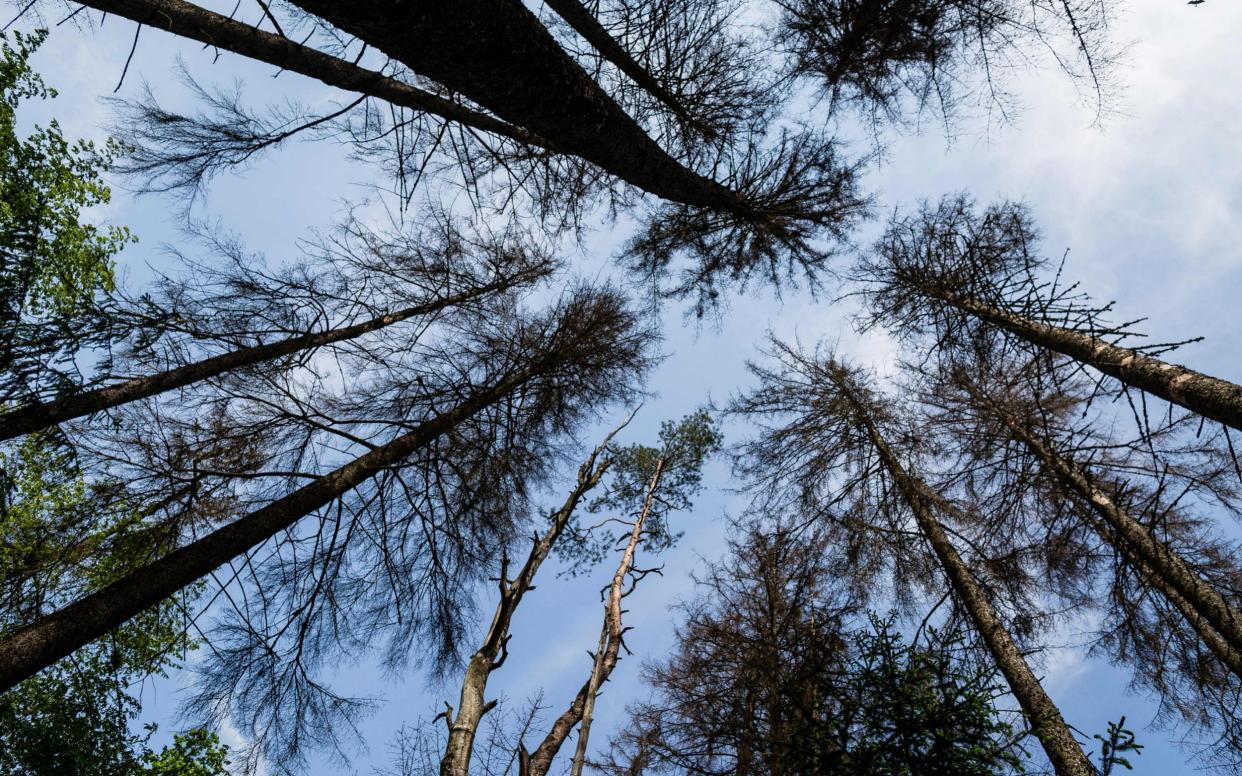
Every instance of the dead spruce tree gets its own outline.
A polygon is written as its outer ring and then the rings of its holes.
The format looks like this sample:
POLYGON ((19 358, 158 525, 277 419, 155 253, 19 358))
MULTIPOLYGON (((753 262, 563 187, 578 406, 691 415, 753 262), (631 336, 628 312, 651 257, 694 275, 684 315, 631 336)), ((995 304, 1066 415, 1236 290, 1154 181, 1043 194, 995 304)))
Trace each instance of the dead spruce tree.
MULTIPOLYGON (((449 164, 431 165, 463 170, 462 180, 477 183, 493 171, 515 186, 501 185, 500 201, 514 203, 513 190, 550 175, 565 186, 537 186, 536 198, 550 195, 576 213, 595 192, 611 199, 619 184, 652 194, 668 203, 651 214, 641 236, 630 246, 628 262, 662 275, 673 256, 689 256, 690 290, 699 293, 698 280, 710 279, 709 289, 757 275, 776 282, 787 271, 814 271, 833 251, 823 245, 838 242, 866 208, 856 188, 854 165, 842 161, 834 142, 808 134, 765 142, 763 127, 741 127, 732 141, 705 155, 662 148, 566 50, 533 13, 517 0, 483 0, 478 3, 379 3, 346 7, 329 3, 290 3, 280 25, 311 32, 320 49, 251 27, 181 0, 105 0, 87 6, 305 74, 338 87, 364 92, 337 111, 320 116, 278 115, 266 126, 235 111, 214 123, 139 109, 151 120, 147 129, 125 139, 141 149, 145 138, 167 149, 139 155, 137 171, 197 183, 212 168, 240 164, 302 130, 332 132, 349 113, 371 127, 373 114, 381 120, 406 80, 423 78, 445 103, 468 99, 495 123, 506 146, 497 151, 481 122, 405 94, 396 104, 416 112, 393 123, 412 136, 407 144, 438 157, 444 147, 449 164), (379 71, 358 70, 354 53, 341 50, 342 39, 388 60, 379 71), (421 115, 430 110, 438 121, 423 127, 421 115), (366 97, 385 88, 374 106, 366 97), (567 180, 557 165, 569 165, 567 180), (557 170, 540 165, 548 159, 557 170)), ((748 56, 735 62, 715 53, 739 46, 737 37, 705 45, 701 37, 690 36, 691 60, 709 56, 711 65, 687 72, 710 85, 700 91, 706 99, 745 80, 713 73, 712 67, 746 68, 748 56)), ((393 126, 359 133, 383 139, 393 126)), ((416 160, 399 168, 423 170, 429 166, 416 160)), ((730 27, 719 23, 711 29, 723 36, 730 27)), ((747 103, 724 95, 724 102, 735 106, 747 103)), ((540 213, 556 213, 556 208, 536 205, 540 213)), ((126 120, 118 129, 137 126, 126 120)))
POLYGON ((604 439, 579 467, 575 484, 562 505, 549 516, 547 529, 534 537, 528 557, 514 578, 509 577, 508 554, 503 555, 498 579, 500 598, 481 644, 470 657, 463 676, 460 696, 456 710, 449 706, 443 714, 448 733, 439 767, 442 776, 468 776, 473 747, 482 717, 496 706, 496 701, 486 701, 486 685, 491 672, 500 668, 507 658, 512 618, 527 592, 534 589, 534 580, 541 566, 557 544, 583 498, 598 486, 613 463, 609 446, 612 439, 629 421, 628 420, 604 439))
POLYGON ((738 471, 756 492, 761 508, 778 505, 792 507, 810 521, 829 522, 845 548, 841 551, 861 593, 870 593, 882 572, 896 580, 898 600, 908 599, 916 587, 926 594, 933 578, 944 575, 956 605, 961 608, 1000 669, 1057 774, 1094 774, 1094 769, 1057 708, 1032 671, 978 573, 966 561, 950 536, 957 532, 941 516, 965 523, 966 511, 955 506, 917 473, 920 457, 915 418, 909 410, 876 390, 861 371, 844 365, 830 353, 807 354, 773 342, 775 366, 751 365, 761 386, 731 403, 731 412, 761 424, 760 436, 738 447, 738 471))
POLYGON ((936 205, 925 204, 917 214, 893 219, 884 235, 855 271, 871 310, 870 323, 882 325, 910 338, 934 342, 939 351, 966 354, 981 337, 1004 336, 1036 349, 1052 350, 1099 372, 1120 389, 1134 388, 1235 429, 1242 429, 1242 386, 1155 357, 1171 347, 1167 344, 1136 348, 1122 344, 1135 336, 1130 324, 1118 324, 1108 321, 1109 305, 1094 304, 1073 285, 1061 285, 1060 272, 1038 253, 1038 233, 1025 206, 1007 201, 979 211, 967 196, 945 197, 936 205))
POLYGON ((976 664, 955 633, 926 630, 909 645, 890 619, 863 615, 842 593, 832 570, 834 547, 826 532, 798 524, 800 515, 747 519, 730 541, 728 554, 695 578, 697 595, 678 607, 679 621, 672 653, 644 665, 644 679, 653 697, 627 709, 629 723, 615 738, 603 771, 618 776, 635 773, 760 774, 796 774, 909 776, 926 773, 996 776, 1022 761, 1021 734, 995 706, 1004 690, 993 666, 976 664))
POLYGON ((1028 3, 1005 0, 775 0, 781 10, 776 42, 789 52, 792 74, 815 83, 830 106, 855 109, 875 125, 886 123, 911 124, 929 109, 949 124, 962 101, 974 93, 989 112, 996 111, 1005 120, 1013 107, 1013 98, 1004 81, 1011 71, 1030 66, 1030 59, 1041 47, 1073 81, 1089 90, 1097 111, 1104 112, 1117 53, 1108 41, 1111 5, 1080 0, 1038 0, 1028 3))
POLYGON ((1177 419, 1135 441, 1112 438, 1113 426, 1087 408, 1093 391, 1089 380, 1065 378, 1063 373, 1014 358, 949 367, 926 386, 921 400, 932 409, 931 427, 941 429, 958 456, 948 470, 958 472, 948 487, 969 492, 998 510, 1019 515, 1007 528, 1011 542, 1025 543, 1027 559, 1045 568, 1042 586, 1070 606, 1094 612, 1101 622, 1093 642, 1096 652, 1132 665, 1137 682, 1158 693, 1165 721, 1186 723, 1208 742, 1208 757, 1236 763, 1238 742, 1237 710, 1242 691, 1236 629, 1242 562, 1236 543, 1221 538, 1199 511, 1237 512, 1236 473, 1210 446, 1205 452, 1193 433, 1194 417, 1177 419), (1180 450, 1179 434, 1190 441, 1180 450))
POLYGON ((678 422, 663 422, 657 447, 635 444, 614 449, 611 479, 604 494, 591 503, 591 511, 605 515, 596 525, 586 526, 576 519, 560 550, 582 572, 619 550, 621 557, 604 595, 603 622, 589 677, 568 707, 553 722, 551 728, 532 753, 520 743, 520 772, 525 776, 546 776, 571 730, 578 726, 579 733, 570 773, 580 774, 585 764, 596 699, 618 663, 624 639, 622 603, 645 577, 660 570, 636 566, 638 549, 654 554, 672 545, 680 534, 672 531, 669 521, 673 513, 688 510, 701 486, 702 468, 707 458, 719 449, 721 438, 710 415, 702 410, 678 422), (614 524, 623 527, 617 533, 607 527, 614 524))
POLYGON ((632 81, 661 103, 681 121, 692 126, 696 121, 692 112, 663 84, 625 49, 587 7, 576 0, 551 0, 546 4, 596 51, 604 59, 613 65, 632 81))
MULTIPOLYGON (((824 124, 792 97, 804 75, 816 78, 817 39, 783 47, 750 21, 763 6, 725 0, 613 0, 593 5, 561 1, 542 19, 518 0, 350 4, 315 2, 258 5, 259 25, 249 25, 182 0, 93 0, 85 6, 304 75, 347 92, 338 108, 322 112, 291 106, 264 111, 246 110, 239 95, 193 86, 206 112, 193 117, 162 109, 152 98, 130 102, 117 126, 134 153, 127 167, 154 190, 195 190, 216 171, 241 165, 296 136, 340 138, 365 158, 384 159, 406 201, 423 180, 443 178, 470 190, 472 204, 535 214, 548 229, 577 228, 598 203, 612 213, 631 211, 642 191, 664 202, 640 214, 640 227, 626 248, 623 264, 662 284, 666 294, 694 297, 701 313, 727 286, 816 279, 867 207, 858 189, 857 172, 833 139, 796 128, 824 124)), ((1108 4, 999 2, 984 15, 997 23, 969 25, 970 10, 951 3, 963 26, 931 36, 982 41, 980 56, 954 58, 991 84, 1002 58, 1021 61, 1055 37, 1066 37, 1074 49, 1057 60, 1070 69, 1075 56, 1097 64, 1109 57, 1097 51, 1108 4)), ((873 38, 885 40, 938 14, 902 2, 873 38)), ((866 59, 842 55, 839 65, 864 82, 878 62, 902 58, 887 51, 866 59)), ((807 10, 801 29, 816 29, 823 5, 807 10)), ((1105 68, 1088 68, 1093 79, 1105 68)))
MULTIPOLYGON (((521 502, 554 462, 556 440, 576 427, 582 416, 614 398, 626 398, 639 377, 653 336, 641 327, 618 293, 579 288, 546 313, 528 313, 512 300, 492 305, 485 315, 463 316, 456 327, 411 353, 409 363, 372 354, 386 365, 384 374, 361 383, 335 406, 328 429, 314 432, 326 442, 318 453, 307 455, 297 427, 305 419, 297 413, 285 418, 295 449, 283 449, 278 437, 268 451, 277 467, 283 458, 297 463, 291 470, 262 472, 250 480, 249 500, 267 504, 226 523, 223 519, 196 528, 182 546, 96 593, 0 638, 0 661, 6 688, 219 567, 239 558, 233 573, 251 579, 244 604, 238 601, 213 632, 213 649, 203 668, 200 712, 232 710, 248 736, 272 738, 273 761, 286 761, 310 740, 330 735, 334 717, 350 710, 314 681, 314 668, 328 653, 372 646, 388 633, 388 654, 395 663, 408 658, 415 642, 430 660, 453 648, 460 626, 458 615, 460 588, 495 560, 503 537, 508 536, 515 502, 521 502), (326 473, 321 462, 345 459, 326 473), (362 454, 341 451, 347 440, 362 454), (258 556, 251 551, 266 545, 270 551, 258 556)), ((140 449, 131 463, 138 468, 146 451, 140 449)), ((315 417, 305 418, 308 426, 329 424, 315 417)), ((213 472, 231 481, 239 472, 213 472)))
POLYGON ((552 275, 558 263, 519 234, 472 235, 446 216, 439 216, 413 232, 384 235, 351 220, 309 249, 311 256, 276 270, 265 269, 261 257, 248 256, 242 246, 226 235, 206 235, 215 256, 212 262, 186 260, 184 279, 160 278, 155 287, 135 299, 116 291, 101 310, 130 334, 110 344, 113 352, 100 367, 95 387, 20 404, 0 414, 0 442, 240 370, 262 367, 266 371, 302 368, 314 358, 338 354, 343 346, 367 347, 367 334, 397 324, 416 325, 457 310, 470 310, 488 297, 538 283, 552 275))

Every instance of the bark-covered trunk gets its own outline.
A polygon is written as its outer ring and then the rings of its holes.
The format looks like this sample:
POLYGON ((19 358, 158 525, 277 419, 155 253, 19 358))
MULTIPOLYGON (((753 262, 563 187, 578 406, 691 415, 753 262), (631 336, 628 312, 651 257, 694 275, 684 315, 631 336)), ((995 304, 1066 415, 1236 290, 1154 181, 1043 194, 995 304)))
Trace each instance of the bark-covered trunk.
POLYGON ((501 288, 506 280, 387 314, 350 326, 296 336, 263 345, 242 348, 148 376, 133 378, 123 382, 44 403, 29 405, 0 415, 0 441, 37 431, 64 422, 192 384, 234 370, 335 343, 347 341, 411 318, 443 310, 501 288))
MULTIPOLYGON (((1238 677, 1242 679, 1242 651, 1232 648, 1229 644, 1195 608, 1163 577, 1154 571, 1135 553, 1124 542, 1117 548, 1127 563, 1133 567, 1147 583, 1159 592, 1175 607, 1201 640, 1218 659, 1238 677)), ((1095 529, 1103 535, 1107 531, 1102 525, 1095 529)))
POLYGON ((83 5, 187 38, 313 78, 331 86, 381 99, 396 105, 437 115, 448 120, 521 142, 555 151, 552 144, 531 132, 412 86, 399 80, 298 43, 283 36, 268 32, 181 0, 86 0, 83 5))
POLYGON ((512 124, 526 129, 554 143, 560 150, 579 156, 611 174, 663 199, 743 215, 751 212, 737 193, 684 167, 655 143, 629 115, 564 51, 532 12, 518 0, 406 0, 362 0, 348 4, 321 0, 296 0, 296 5, 377 48, 418 73, 460 93, 512 124))
POLYGON ((1033 731, 1059 776, 1094 776, 1096 772, 1059 711, 1034 674, 968 565, 962 559, 931 508, 930 489, 926 483, 907 472, 870 419, 864 408, 858 409, 876 451, 913 513, 922 533, 932 548, 956 597, 968 614, 1027 717, 1033 731))
POLYGON ((611 462, 607 459, 596 465, 597 460, 607 444, 607 440, 597 448, 579 470, 577 483, 562 506, 552 517, 550 526, 535 542, 519 574, 511 582, 507 578, 507 564, 502 565, 500 577, 500 599, 483 642, 470 659, 464 676, 456 715, 448 712, 449 734, 440 768, 441 776, 468 776, 473 745, 481 719, 493 705, 485 700, 487 682, 491 672, 503 663, 513 616, 525 593, 532 588, 535 575, 560 536, 581 499, 600 482, 611 462))
POLYGON ((1110 344, 1088 334, 1035 321, 984 303, 970 296, 919 285, 920 291, 1033 344, 1072 358, 1122 382, 1233 428, 1242 430, 1242 386, 1126 348, 1110 344))
MULTIPOLYGON (((578 738, 570 772, 571 776, 581 776, 584 766, 590 731, 593 722, 595 701, 603 681, 607 678, 604 665, 606 648, 614 644, 619 646, 623 635, 621 606, 625 578, 633 566, 634 558, 644 527, 660 485, 666 459, 661 458, 656 463, 643 505, 632 529, 631 535, 610 586, 599 647, 597 651, 584 705, 578 738)), ((611 673, 610 665, 606 672, 611 673)))
POLYGON ((411 431, 363 455, 290 494, 164 556, 105 587, 0 639, 0 693, 5 691, 203 577, 220 566, 263 543, 389 466, 393 465, 506 395, 534 376, 528 369, 476 394, 411 431))
MULTIPOLYGON (((1048 440, 1030 430, 1003 411, 997 410, 997 416, 1019 442, 1025 445, 1065 487, 1082 499, 1106 524, 1153 576, 1178 595, 1198 616, 1192 623, 1204 620, 1215 630, 1233 652, 1242 654, 1242 613, 1234 607, 1180 555, 1114 502, 1105 491, 1096 486, 1086 471, 1056 450, 1048 440)), ((971 391, 978 401, 980 396, 972 387, 971 391)))
POLYGON ((536 750, 528 755, 522 750, 523 776, 546 776, 556 755, 574 727, 582 723, 571 771, 580 774, 585 755, 595 698, 602 684, 607 680, 618 661, 622 638, 621 599, 625 576, 633 566, 634 555, 663 473, 664 459, 659 459, 641 510, 632 529, 630 538, 611 584, 604 609, 604 619, 599 647, 595 652, 591 673, 567 709, 557 718, 536 750))
MULTIPOLYGON (((526 776, 546 776, 551 767, 553 760, 566 739, 581 719, 586 699, 592 680, 588 679, 582 686, 569 706, 554 722, 549 731, 536 750, 526 757, 526 776)), ((610 644, 605 650, 605 669, 610 670, 618 660, 620 644, 610 644)))
POLYGON ((546 4, 599 53, 645 91, 657 99, 687 124, 696 124, 694 117, 656 78, 641 65, 614 39, 589 10, 576 0, 545 0, 546 4))

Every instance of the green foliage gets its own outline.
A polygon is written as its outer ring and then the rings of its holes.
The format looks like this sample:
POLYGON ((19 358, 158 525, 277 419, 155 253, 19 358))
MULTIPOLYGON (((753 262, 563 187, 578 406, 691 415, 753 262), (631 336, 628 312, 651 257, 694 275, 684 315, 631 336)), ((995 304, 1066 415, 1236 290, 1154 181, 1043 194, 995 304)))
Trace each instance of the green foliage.
POLYGON ((99 304, 100 296, 114 288, 113 256, 134 239, 125 227, 99 226, 81 220, 85 210, 108 203, 111 194, 102 177, 118 148, 111 140, 101 148, 90 141, 68 141, 55 120, 22 136, 17 129, 18 108, 24 100, 52 98, 56 96, 29 67, 28 57, 45 39, 44 31, 29 35, 0 36, 0 402, 37 400, 49 391, 57 393, 72 389, 81 383, 75 356, 85 344, 106 339, 109 328, 115 325, 99 304))
MULTIPOLYGON (((677 422, 669 421, 662 422, 656 447, 639 444, 611 447, 608 452, 611 459, 610 478, 604 494, 593 501, 588 508, 590 513, 608 515, 603 524, 619 523, 631 525, 646 505, 657 469, 660 475, 658 485, 651 497, 650 507, 643 529, 642 548, 649 552, 659 552, 672 546, 682 534, 670 528, 668 520, 672 513, 689 509, 701 488, 703 464, 722 447, 723 438, 708 410, 699 410, 677 422)), ((557 547, 557 553, 576 562, 569 573, 586 570, 605 558, 627 530, 620 532, 598 525, 595 530, 583 528, 575 517, 570 530, 557 547)))
POLYGON ((216 734, 200 729, 194 729, 182 734, 176 735, 172 746, 166 747, 159 753, 147 752, 143 758, 145 766, 143 773, 155 776, 228 776, 227 765, 228 747, 221 744, 216 734))
POLYGON ((1144 745, 1137 743, 1133 732, 1125 727, 1125 716, 1115 723, 1109 720, 1107 736, 1096 734, 1092 737, 1100 742, 1100 764, 1097 769, 1101 776, 1109 776, 1113 773, 1116 766, 1121 766, 1128 770, 1133 770, 1133 765, 1124 753, 1130 752, 1136 755, 1140 755, 1144 745))
MULTIPOLYGON (((0 773, 19 775, 55 773, 117 775, 139 772, 148 736, 130 730, 140 706, 133 690, 146 678, 176 665, 176 654, 189 646, 175 600, 155 607, 0 696, 0 773)), ((0 590, 0 633, 24 624, 86 592, 98 589, 152 558, 162 545, 136 511, 117 504, 108 509, 97 497, 100 486, 92 487, 74 470, 72 456, 49 443, 46 435, 31 435, 0 455, 0 590)))
POLYGON ((788 761, 793 773, 841 776, 909 776, 938 773, 966 776, 986 776, 1009 771, 1021 772, 1022 751, 1015 743, 1022 734, 996 710, 995 700, 1006 692, 991 667, 977 666, 961 657, 963 638, 958 634, 931 633, 926 646, 908 643, 894 628, 894 621, 871 615, 871 628, 853 632, 851 656, 839 673, 823 676, 821 722, 805 726, 794 735, 788 761))
POLYGON ((16 125, 17 108, 22 100, 50 98, 56 96, 29 67, 28 56, 42 43, 46 34, 41 31, 29 36, 15 33, 12 45, 0 34, 0 254, 4 255, 0 275, 0 300, 6 320, 26 315, 67 318, 89 303, 98 289, 110 289, 114 283, 111 257, 133 238, 124 227, 100 227, 80 222, 83 209, 109 202, 110 192, 100 176, 108 167, 117 148, 111 142, 101 149, 89 141, 69 142, 54 120, 45 128, 35 128, 25 139, 19 136, 16 125))

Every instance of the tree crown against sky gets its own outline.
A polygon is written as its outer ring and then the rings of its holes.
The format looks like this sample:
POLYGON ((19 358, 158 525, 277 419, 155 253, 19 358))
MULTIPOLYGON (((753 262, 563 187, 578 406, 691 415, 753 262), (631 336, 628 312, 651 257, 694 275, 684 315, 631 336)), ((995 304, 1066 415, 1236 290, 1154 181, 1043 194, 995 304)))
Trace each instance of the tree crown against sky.
POLYGON ((123 105, 117 131, 134 149, 122 166, 150 190, 196 191, 219 170, 241 165, 296 136, 341 140, 363 159, 378 162, 407 202, 417 187, 464 186, 471 206, 490 213, 501 207, 535 214, 549 228, 580 229, 595 212, 632 215, 640 225, 620 260, 668 294, 691 298, 698 313, 712 309, 729 286, 819 282, 868 206, 858 179, 868 153, 848 150, 832 133, 859 114, 914 121, 934 101, 944 115, 963 102, 1005 107, 1013 100, 1002 85, 1006 75, 1038 59, 1051 60, 1105 104, 1113 59, 1108 4, 918 2, 780 3, 771 8, 720 0, 601 3, 562 19, 575 2, 531 10, 514 1, 408 9, 385 2, 346 10, 310 2, 264 7, 259 29, 183 2, 106 2, 88 6, 173 31, 356 92, 327 112, 293 104, 264 109, 248 107, 239 91, 201 85, 203 73, 186 73, 197 111, 167 110, 151 95, 123 105), (893 34, 913 23, 926 25, 914 56, 893 34), (806 111, 805 88, 819 85, 833 97, 806 111), (416 42, 433 35, 435 47, 416 42))
MULTIPOLYGON (((564 58, 521 13, 514 16, 542 65, 573 63, 589 76, 543 71, 543 75, 585 88, 577 107, 614 122, 594 137, 557 116, 553 100, 525 107, 495 89, 496 62, 480 62, 472 74, 417 51, 367 19, 314 3, 263 8, 263 23, 279 30, 272 41, 244 24, 212 42, 308 73, 318 67, 326 82, 370 95, 341 109, 306 111, 292 105, 286 113, 247 112, 238 100, 203 89, 208 111, 199 119, 175 115, 151 101, 134 109, 130 127, 145 144, 138 173, 188 170, 190 185, 296 135, 345 139, 363 158, 385 161, 402 195, 433 180, 458 182, 461 169, 475 212, 487 212, 498 203, 560 220, 545 231, 589 223, 593 207, 609 206, 642 222, 628 259, 646 278, 661 277, 666 291, 695 298, 705 310, 727 285, 762 278, 785 281, 790 267, 818 272, 849 237, 864 200, 849 149, 828 139, 832 132, 805 133, 786 122, 807 103, 797 102, 799 89, 822 77, 825 100, 814 108, 840 120, 842 105, 857 108, 877 125, 900 122, 898 103, 919 111, 939 75, 995 58, 993 44, 1017 39, 1027 18, 998 3, 993 13, 1013 12, 1004 24, 971 26, 961 4, 922 5, 916 3, 782 4, 788 14, 837 13, 824 24, 800 29, 786 17, 785 34, 831 32, 843 39, 803 42, 797 69, 768 50, 747 49, 747 38, 767 40, 752 30, 735 39, 715 32, 747 30, 733 7, 692 2, 691 27, 680 26, 672 14, 647 16, 642 3, 615 3, 596 10, 603 30, 624 42, 617 53, 569 9, 538 17, 564 58), (348 69, 361 46, 340 31, 363 32, 386 50, 399 48, 409 70, 362 54, 357 61, 390 68, 380 77, 348 69), (855 54, 869 46, 879 50, 876 69, 851 80, 839 71, 842 50, 855 54), (922 50, 894 34, 914 20, 929 41, 922 50), (614 102, 654 142, 646 146, 599 95, 614 102), (839 46, 837 69, 815 70, 810 59, 839 46), (695 118, 695 100, 720 100, 715 119, 695 118), (284 35, 310 31, 319 60, 284 35), (749 89, 768 98, 751 113, 738 109, 749 89), (376 108, 437 105, 420 116, 376 108), (634 65, 654 72, 655 88, 632 74, 634 65), (639 188, 669 200, 653 207, 639 188), (160 149, 160 121, 174 147, 160 149), (437 86, 418 70, 445 75, 437 86), (635 140, 607 149, 607 137, 635 140), (976 59, 971 35, 985 40, 976 59)), ((619 310, 619 294, 566 291, 553 315, 524 310, 523 292, 556 296, 554 267, 532 256, 531 274, 517 274, 504 287, 485 289, 492 270, 508 263, 509 254, 500 249, 462 284, 480 295, 419 316, 414 326, 390 326, 327 346, 299 348, 276 359, 235 367, 193 381, 185 394, 149 395, 112 406, 106 418, 85 413, 71 430, 82 437, 88 467, 137 474, 126 497, 169 495, 180 501, 159 506, 184 538, 193 538, 249 509, 299 493, 302 480, 323 481, 343 461, 384 448, 502 385, 511 390, 412 456, 388 463, 370 480, 337 497, 335 519, 327 509, 276 540, 280 550, 261 572, 242 567, 240 589, 257 597, 229 604, 239 616, 215 633, 238 635, 236 656, 260 654, 290 632, 303 639, 273 662, 272 675, 287 672, 251 695, 229 693, 236 673, 204 693, 201 709, 226 707, 274 757, 296 759, 299 744, 330 742, 349 715, 331 716, 352 702, 327 692, 305 704, 341 653, 340 633, 347 648, 364 648, 349 628, 375 632, 375 622, 429 609, 435 622, 461 622, 474 584, 515 536, 532 499, 569 458, 562 454, 591 413, 620 398, 631 398, 651 360, 633 345, 654 340, 650 331, 619 310), (375 580, 392 580, 392 565, 409 547, 390 530, 422 531, 437 567, 422 591, 407 590, 357 620, 330 610, 375 580), (562 364, 519 388, 505 378, 527 373, 519 365, 542 352, 564 356, 562 364), (278 696, 298 699, 279 710, 309 710, 309 727, 264 714, 255 698, 278 696), (352 550, 381 545, 384 562, 350 567, 352 550), (288 618, 269 629, 254 613, 288 618), (301 671, 312 676, 307 683, 279 683, 301 671), (292 591, 290 608, 282 613, 277 599, 292 591), (560 338, 554 333, 567 319, 578 319, 560 338), (315 623, 316 607, 328 617, 315 623)), ((122 366, 140 372, 270 345, 269 337, 335 330, 389 308, 390 290, 356 282, 398 268, 383 265, 392 256, 413 256, 416 279, 438 277, 438 248, 453 245, 450 228, 415 235, 418 244, 430 235, 432 265, 418 266, 418 251, 371 251, 381 239, 361 238, 364 249, 335 264, 319 254, 289 272, 271 271, 224 239, 211 238, 224 255, 224 270, 201 262, 181 278, 169 278, 149 301, 156 305, 146 321, 158 336, 123 353, 122 366), (338 277, 321 284, 314 275, 326 266, 343 269, 338 277)), ((1068 3, 1030 8, 1069 23, 1072 52, 1079 52, 1100 28, 1068 3)), ((917 425, 897 417, 882 419, 900 447, 923 454, 917 425)), ((994 560, 973 546, 966 551, 991 580, 1004 579, 1005 563, 989 567, 994 560)), ((416 283, 412 301, 440 298, 446 287, 416 283)), ((165 14, 167 26, 192 37, 206 27, 187 28, 180 16, 165 14)), ((92 4, 137 15, 144 3, 92 4)), ((411 652, 408 639, 390 650, 396 664, 411 652)), ((440 639, 441 657, 450 656, 458 636, 440 639)), ((220 19, 201 17, 219 34, 230 30, 220 19)), ((184 4, 161 3, 163 10, 185 10, 184 4)), ((483 243, 467 238, 471 257, 483 243)), ((911 533, 900 519, 894 536, 911 533)), ((461 37, 449 42, 469 52, 461 37)))
POLYGON ((16 32, 0 37, 0 247, 3 258, 0 280, 0 353, 3 369, 0 399, 5 405, 76 387, 82 379, 74 352, 92 343, 92 333, 107 324, 93 311, 100 292, 113 289, 113 257, 133 238, 124 227, 90 224, 83 211, 108 202, 112 194, 102 177, 118 149, 112 142, 101 147, 89 142, 68 140, 55 121, 22 134, 18 127, 18 111, 23 103, 57 96, 31 69, 27 60, 47 37, 41 32, 26 36, 16 32))
POLYGON ((993 704, 1001 692, 992 668, 974 664, 952 634, 924 632, 915 644, 908 643, 890 619, 864 615, 840 597, 826 559, 824 532, 753 525, 731 541, 729 554, 697 578, 698 596, 683 604, 672 654, 645 667, 645 679, 654 695, 629 711, 635 724, 617 735, 606 771, 618 773, 741 773, 908 774, 932 772, 1006 773, 1021 761, 1020 732, 993 704))
MULTIPOLYGON (((142 685, 176 668, 193 643, 185 638, 183 612, 194 600, 195 590, 178 600, 168 600, 0 697, 0 767, 16 776, 60 771, 97 774, 171 773, 161 765, 176 761, 186 776, 196 773, 188 768, 197 764, 204 776, 220 773, 228 750, 221 748, 215 735, 199 729, 178 736, 173 744, 156 753, 147 746, 152 730, 136 731, 142 685)), ((116 504, 104 508, 77 470, 71 455, 43 436, 25 438, 9 455, 0 454, 0 509, 4 530, 0 554, 0 576, 6 596, 0 608, 0 632, 9 631, 81 592, 99 588, 143 562, 167 544, 136 513, 116 504)))

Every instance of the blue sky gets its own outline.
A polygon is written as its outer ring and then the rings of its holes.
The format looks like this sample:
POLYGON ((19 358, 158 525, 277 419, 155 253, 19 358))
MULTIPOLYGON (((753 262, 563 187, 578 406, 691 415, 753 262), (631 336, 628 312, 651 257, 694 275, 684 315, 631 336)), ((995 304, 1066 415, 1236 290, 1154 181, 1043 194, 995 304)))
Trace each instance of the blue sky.
MULTIPOLYGON (((1115 38, 1131 43, 1118 77, 1124 88, 1103 126, 1062 76, 1049 68, 1021 74, 1013 81, 1022 109, 1014 125, 987 129, 984 121, 963 121, 952 144, 932 126, 923 136, 892 136, 884 162, 867 176, 880 212, 955 190, 970 190, 981 202, 1003 197, 1028 201, 1042 228, 1049 253, 1070 249, 1069 273, 1097 297, 1118 300, 1118 318, 1148 317, 1146 329, 1165 341, 1204 335, 1207 339, 1178 353, 1182 361, 1211 374, 1242 382, 1237 356, 1242 320, 1237 313, 1242 285, 1242 92, 1235 81, 1242 68, 1242 3, 1212 0, 1196 8, 1177 2, 1132 3, 1116 20, 1115 38)), ((676 305, 665 311, 666 359, 649 383, 656 395, 627 432, 628 440, 650 440, 660 420, 682 416, 710 398, 723 399, 745 383, 743 363, 767 331, 809 342, 825 337, 845 352, 884 371, 896 351, 882 335, 858 337, 849 326, 850 307, 793 293, 778 303, 762 292, 734 298, 718 326, 686 326, 676 305)), ((275 259, 294 255, 296 240, 340 218, 344 201, 366 198, 375 173, 330 144, 293 144, 267 156, 242 173, 216 179, 196 213, 239 233, 249 245, 275 259)), ((510 661, 493 678, 492 691, 520 701, 541 688, 554 716, 566 705, 589 671, 585 654, 598 636, 600 611, 595 593, 610 572, 604 567, 588 580, 555 580, 550 567, 516 619, 510 661)), ((691 593, 690 572, 724 547, 723 513, 741 510, 724 465, 716 463, 694 512, 680 517, 684 541, 665 557, 666 578, 648 580, 630 601, 628 644, 636 655, 622 662, 601 701, 596 742, 623 720, 624 704, 645 694, 637 679, 640 662, 663 654, 671 637, 671 604, 691 593)), ((133 34, 132 24, 113 18, 98 30, 57 29, 34 62, 62 97, 34 111, 57 116, 69 135, 102 138, 112 110, 103 100, 117 84, 133 34)), ((119 96, 137 96, 143 80, 175 106, 185 95, 174 74, 178 54, 206 81, 225 85, 240 78, 254 105, 290 97, 314 105, 340 96, 312 82, 224 54, 213 66, 210 53, 147 28, 119 96)), ((1142 726, 1154 708, 1143 695, 1126 693, 1127 675, 1072 649, 1050 654, 1043 668, 1049 690, 1075 726, 1093 733, 1121 714, 1142 726)), ((360 772, 381 761, 398 726, 431 718, 457 688, 429 686, 421 676, 383 677, 364 661, 335 677, 337 688, 386 699, 362 728, 368 749, 352 761, 360 772)), ((166 260, 159 246, 179 243, 179 204, 160 197, 133 198, 119 188, 105 217, 130 226, 142 241, 124 252, 120 265, 135 284, 166 260)), ((1142 730, 1140 740, 1148 746, 1135 767, 1138 774, 1182 773, 1194 768, 1163 731, 1142 730)), ((181 676, 149 686, 144 698, 151 718, 175 728, 181 676)), ((588 275, 605 268, 625 234, 606 229, 591 233, 577 263, 588 275)), ((308 773, 340 773, 339 764, 324 761, 308 773)))

